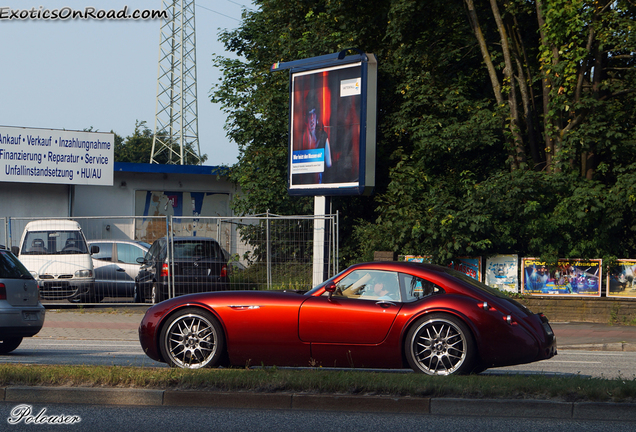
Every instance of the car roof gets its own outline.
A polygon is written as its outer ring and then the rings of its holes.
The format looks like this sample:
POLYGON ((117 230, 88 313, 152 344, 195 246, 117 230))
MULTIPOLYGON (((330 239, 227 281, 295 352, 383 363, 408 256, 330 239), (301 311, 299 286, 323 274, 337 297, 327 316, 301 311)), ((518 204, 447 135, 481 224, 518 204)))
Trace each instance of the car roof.
MULTIPOLYGON (((175 241, 191 241, 195 240, 208 241, 212 241, 216 242, 216 239, 209 237, 189 236, 174 236, 171 238, 175 241)), ((165 236, 161 238, 156 240, 161 240, 165 241, 166 237, 165 236)))
POLYGON ((103 239, 93 239, 91 240, 87 240, 88 245, 89 244, 96 243, 120 243, 133 244, 148 248, 150 245, 149 243, 139 240, 125 240, 103 239))
POLYGON ((45 220, 39 220, 28 222, 24 230, 35 231, 62 230, 80 230, 81 228, 78 222, 71 220, 66 220, 49 219, 45 220))

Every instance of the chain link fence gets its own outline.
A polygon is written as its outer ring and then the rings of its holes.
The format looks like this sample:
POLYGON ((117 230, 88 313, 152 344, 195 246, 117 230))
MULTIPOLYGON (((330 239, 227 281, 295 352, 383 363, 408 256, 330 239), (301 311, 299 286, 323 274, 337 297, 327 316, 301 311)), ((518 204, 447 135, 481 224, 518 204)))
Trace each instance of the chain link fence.
POLYGON ((0 242, 13 250, 37 279, 40 285, 43 302, 110 303, 156 301, 186 293, 222 290, 306 290, 313 286, 312 277, 318 268, 325 279, 338 272, 338 216, 281 216, 268 214, 240 217, 80 217, 62 220, 58 218, 16 218, 0 219, 0 242), (70 225, 74 221, 81 230, 81 234, 70 225), (319 261, 315 262, 316 251, 321 252, 319 261), (85 276, 90 266, 93 274, 85 276))

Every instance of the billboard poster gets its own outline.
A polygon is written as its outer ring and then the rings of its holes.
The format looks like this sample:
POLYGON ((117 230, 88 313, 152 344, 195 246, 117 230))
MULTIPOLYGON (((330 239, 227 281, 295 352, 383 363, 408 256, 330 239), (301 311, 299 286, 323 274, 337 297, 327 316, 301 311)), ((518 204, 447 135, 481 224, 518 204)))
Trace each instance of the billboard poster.
POLYGON ((403 261, 407 262, 426 263, 431 263, 432 261, 431 257, 429 256, 415 255, 404 255, 403 257, 403 261))
POLYGON ((481 269, 482 265, 482 258, 480 257, 473 258, 469 257, 459 257, 455 261, 451 262, 448 266, 478 281, 482 282, 482 273, 481 269))
POLYGON ((589 297, 600 297, 601 293, 602 269, 602 260, 598 259, 585 260, 573 259, 559 259, 557 268, 551 268, 545 263, 535 258, 522 258, 522 293, 536 295, 584 296, 589 297))
POLYGON ((79 185, 93 185, 112 186, 114 169, 114 134, 107 133, 9 127, 0 126, 0 182, 37 183, 79 185))
POLYGON ((489 286, 502 290, 512 292, 518 292, 519 283, 518 272, 518 255, 514 254, 508 255, 499 255, 488 258, 486 262, 485 283, 489 286))
POLYGON ((636 298, 636 281, 634 280, 636 275, 636 259, 617 259, 617 265, 611 268, 607 277, 607 289, 606 293, 607 297, 636 298))
POLYGON ((359 62, 308 70, 292 71, 291 80, 290 156, 289 165, 289 193, 293 195, 353 195, 370 193, 375 184, 375 100, 377 67, 373 56, 373 61, 359 62))

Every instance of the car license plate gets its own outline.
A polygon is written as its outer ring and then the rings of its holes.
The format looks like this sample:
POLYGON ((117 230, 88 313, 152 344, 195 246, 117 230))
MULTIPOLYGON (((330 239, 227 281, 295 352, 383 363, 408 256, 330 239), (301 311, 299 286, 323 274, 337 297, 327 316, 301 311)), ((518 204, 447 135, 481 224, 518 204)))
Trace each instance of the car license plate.
POLYGON ((37 321, 38 318, 37 313, 38 312, 28 311, 23 311, 23 319, 26 321, 37 321))

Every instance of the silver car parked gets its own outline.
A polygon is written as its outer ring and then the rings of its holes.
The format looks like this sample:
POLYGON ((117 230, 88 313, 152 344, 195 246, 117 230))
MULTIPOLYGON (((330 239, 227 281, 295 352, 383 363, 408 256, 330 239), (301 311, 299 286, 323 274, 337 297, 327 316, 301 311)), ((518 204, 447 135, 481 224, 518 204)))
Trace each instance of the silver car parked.
POLYGON ((16 349, 21 343, 24 337, 31 337, 38 333, 43 326, 45 315, 45 309, 40 300, 38 284, 26 267, 8 250, 0 249, 0 354, 6 354, 16 349))
POLYGON ((96 301, 100 301, 106 297, 133 297, 135 282, 140 266, 136 259, 144 257, 151 245, 142 241, 122 240, 88 240, 89 247, 98 246, 100 251, 92 254, 95 282, 96 301))

